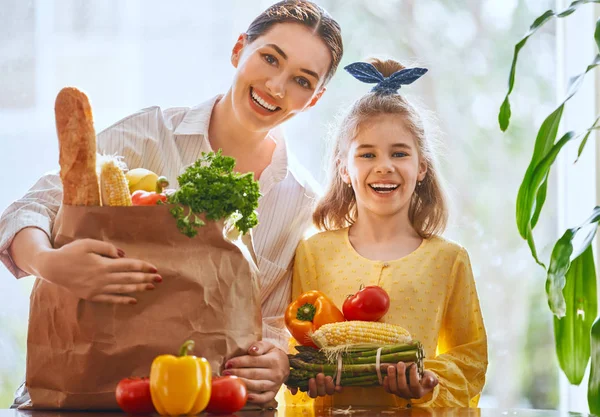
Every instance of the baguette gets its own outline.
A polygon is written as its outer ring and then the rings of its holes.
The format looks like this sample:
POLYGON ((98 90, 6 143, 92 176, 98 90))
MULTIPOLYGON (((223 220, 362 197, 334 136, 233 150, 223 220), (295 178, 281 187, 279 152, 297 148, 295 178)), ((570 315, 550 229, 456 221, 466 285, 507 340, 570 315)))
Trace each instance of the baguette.
POLYGON ((57 131, 59 143, 59 153, 60 175, 63 186, 63 204, 79 206, 101 206, 98 177, 96 170, 96 139, 91 108, 87 96, 79 90, 73 87, 66 87, 61 90, 57 96, 55 103, 55 114, 57 131))

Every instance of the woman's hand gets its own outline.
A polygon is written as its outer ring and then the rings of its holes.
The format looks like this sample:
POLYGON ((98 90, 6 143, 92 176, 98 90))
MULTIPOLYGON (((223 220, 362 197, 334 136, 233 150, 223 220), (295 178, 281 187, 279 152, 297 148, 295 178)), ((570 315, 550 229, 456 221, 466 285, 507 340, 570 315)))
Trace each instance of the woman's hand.
POLYGON ((388 366, 388 375, 384 377, 383 384, 385 391, 389 393, 405 399, 419 399, 431 392, 438 383, 437 377, 431 371, 424 371, 423 377, 420 380, 417 371, 417 367, 414 363, 407 366, 404 362, 400 362, 395 366, 388 366), (407 382, 407 368, 408 370, 409 380, 407 382))
POLYGON ((110 243, 91 239, 84 239, 71 242, 58 249, 49 249, 39 253, 37 272, 41 278, 53 283, 64 287, 80 298, 91 301, 118 304, 134 304, 138 301, 130 294, 155 289, 155 283, 162 283, 162 277, 157 274, 157 270, 152 264, 139 260, 125 258, 124 252, 110 243))
POLYGON ((248 355, 241 356, 230 359, 225 365, 225 370, 222 375, 235 375, 242 379, 246 384, 249 393, 248 402, 263 405, 268 403, 273 400, 279 389, 289 375, 289 363, 287 355, 284 351, 269 342, 263 341, 258 341, 251 346, 248 351, 248 355))

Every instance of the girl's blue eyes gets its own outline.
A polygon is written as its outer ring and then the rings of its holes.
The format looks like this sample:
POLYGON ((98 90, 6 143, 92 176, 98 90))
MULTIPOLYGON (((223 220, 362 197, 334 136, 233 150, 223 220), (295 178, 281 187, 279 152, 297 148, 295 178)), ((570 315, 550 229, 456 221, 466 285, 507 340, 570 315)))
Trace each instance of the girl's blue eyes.
MULTIPOLYGON (((302 87, 308 89, 312 89, 311 84, 306 78, 302 77, 296 77, 295 79, 298 85, 302 87)), ((263 59, 270 65, 276 65, 278 62, 277 58, 270 54, 263 54, 263 59)))
MULTIPOLYGON (((408 156, 409 155, 403 152, 396 152, 392 154, 393 159, 394 158, 400 158, 408 156)), ((366 158, 367 159, 374 158, 376 154, 372 153, 366 153, 359 156, 362 158, 366 158)))

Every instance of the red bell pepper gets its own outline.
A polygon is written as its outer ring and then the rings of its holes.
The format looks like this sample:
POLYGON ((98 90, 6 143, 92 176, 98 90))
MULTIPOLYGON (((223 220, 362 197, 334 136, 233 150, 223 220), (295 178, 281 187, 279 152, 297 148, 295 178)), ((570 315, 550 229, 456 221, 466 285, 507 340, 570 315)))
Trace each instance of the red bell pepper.
POLYGON ((150 192, 142 190, 138 190, 131 194, 132 203, 134 206, 147 205, 156 205, 160 200, 165 204, 167 200, 167 196, 163 193, 163 189, 167 187, 169 183, 166 177, 162 176, 157 179, 156 186, 156 191, 150 192))

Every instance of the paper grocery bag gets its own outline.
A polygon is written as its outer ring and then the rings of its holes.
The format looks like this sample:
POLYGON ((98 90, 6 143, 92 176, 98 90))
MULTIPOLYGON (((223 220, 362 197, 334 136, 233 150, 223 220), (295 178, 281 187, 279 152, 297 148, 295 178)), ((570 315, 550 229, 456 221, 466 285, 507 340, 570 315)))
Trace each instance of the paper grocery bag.
POLYGON ((215 375, 228 358, 246 353, 251 343, 261 339, 262 331, 257 270, 249 237, 233 240, 235 233, 225 234, 223 223, 207 222, 193 239, 183 235, 176 226, 176 222, 166 206, 103 207, 62 206, 55 223, 52 238, 55 249, 78 239, 90 238, 109 242, 124 250, 126 257, 144 260, 155 265, 163 279, 154 290, 136 293, 137 305, 108 305, 81 300, 60 286, 38 279, 32 289, 27 346, 26 385, 30 394, 32 408, 49 409, 116 409, 115 388, 120 379, 131 376, 148 376, 153 359, 160 354, 177 354, 181 344, 188 339, 195 340, 194 354, 208 359, 215 375))

